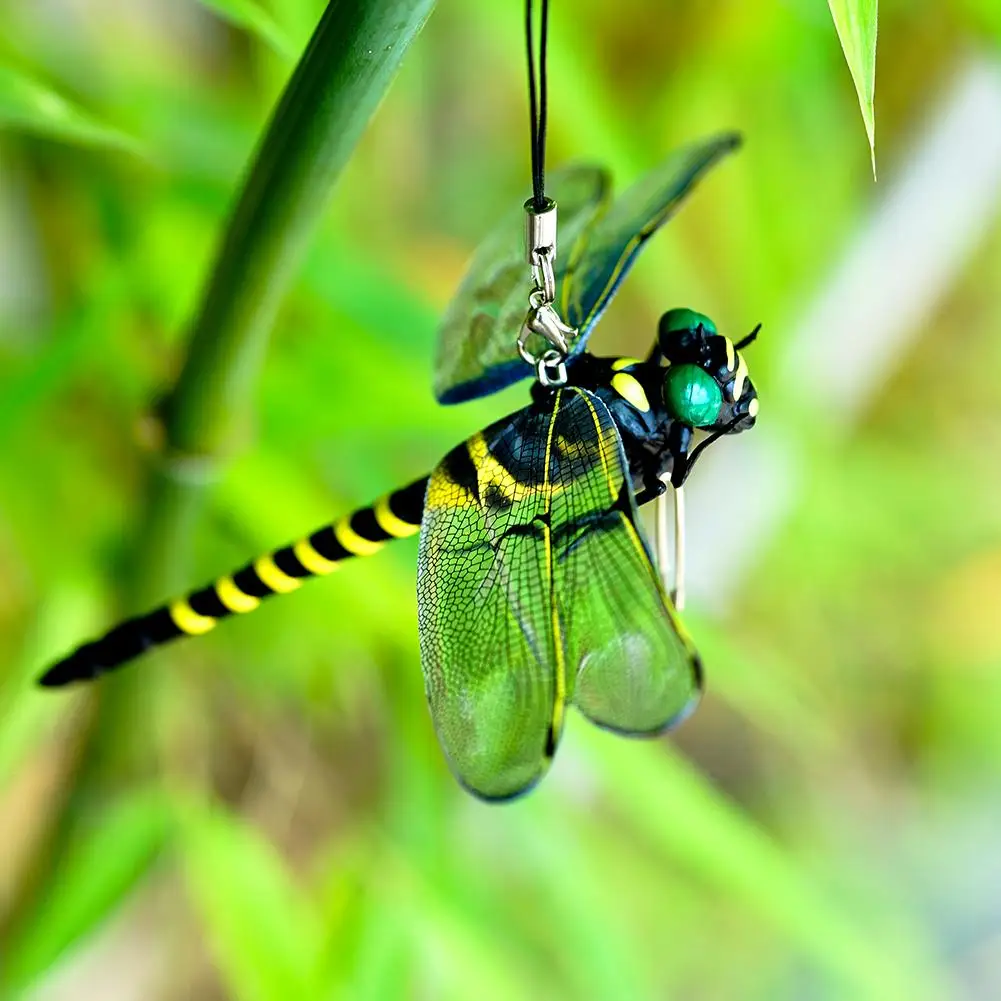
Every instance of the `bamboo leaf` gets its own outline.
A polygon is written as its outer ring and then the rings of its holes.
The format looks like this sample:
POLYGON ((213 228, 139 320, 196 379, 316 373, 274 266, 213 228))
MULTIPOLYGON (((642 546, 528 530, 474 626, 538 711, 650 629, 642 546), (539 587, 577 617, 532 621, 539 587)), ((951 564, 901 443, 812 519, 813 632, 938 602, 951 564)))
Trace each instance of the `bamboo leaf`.
POLYGON ((854 82, 870 147, 874 177, 876 173, 874 102, 878 11, 878 0, 828 0, 841 45, 854 82))
POLYGON ((282 56, 290 57, 295 53, 291 39, 269 13, 254 0, 198 0, 203 5, 225 20, 254 34, 282 56))
POLYGON ((82 145, 114 149, 144 156, 141 144, 131 136, 100 119, 57 93, 46 85, 23 72, 6 65, 0 65, 0 126, 30 132, 57 140, 82 145))

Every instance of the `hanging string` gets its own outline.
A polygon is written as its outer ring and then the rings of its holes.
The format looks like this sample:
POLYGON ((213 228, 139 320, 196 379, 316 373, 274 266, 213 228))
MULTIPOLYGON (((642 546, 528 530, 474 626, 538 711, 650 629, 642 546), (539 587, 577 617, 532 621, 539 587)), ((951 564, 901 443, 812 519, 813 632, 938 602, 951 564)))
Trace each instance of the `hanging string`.
POLYGON ((538 213, 545 209, 547 200, 545 194, 545 151, 547 131, 548 109, 547 59, 549 0, 541 0, 540 50, 537 70, 536 65, 533 26, 533 0, 526 0, 525 19, 531 132, 530 141, 533 195, 533 206, 538 213))

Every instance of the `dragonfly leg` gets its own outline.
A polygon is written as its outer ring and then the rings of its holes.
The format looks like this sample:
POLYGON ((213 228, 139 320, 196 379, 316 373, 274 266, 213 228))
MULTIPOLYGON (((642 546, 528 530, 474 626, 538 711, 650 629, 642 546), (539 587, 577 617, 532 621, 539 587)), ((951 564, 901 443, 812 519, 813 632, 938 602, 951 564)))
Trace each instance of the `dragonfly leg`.
POLYGON ((683 609, 685 601, 685 512, 683 487, 676 487, 673 491, 673 573, 670 546, 668 540, 670 534, 668 512, 668 493, 666 485, 669 480, 665 477, 665 488, 657 499, 656 522, 656 540, 658 568, 664 588, 669 594, 674 605, 679 611, 683 609))

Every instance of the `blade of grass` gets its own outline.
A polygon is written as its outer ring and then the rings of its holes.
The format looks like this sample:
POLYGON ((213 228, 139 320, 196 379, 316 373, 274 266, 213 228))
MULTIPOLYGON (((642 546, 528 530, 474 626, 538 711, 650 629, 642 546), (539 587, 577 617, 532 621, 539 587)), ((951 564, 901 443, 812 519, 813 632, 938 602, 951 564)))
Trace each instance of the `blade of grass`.
POLYGON ((24 72, 7 65, 0 65, 0 127, 28 132, 60 141, 127 152, 141 156, 146 154, 139 141, 111 125, 59 94, 47 85, 24 72))
POLYGON ((870 147, 874 178, 876 172, 874 99, 878 12, 878 0, 828 0, 829 5, 842 48, 854 82, 870 147))

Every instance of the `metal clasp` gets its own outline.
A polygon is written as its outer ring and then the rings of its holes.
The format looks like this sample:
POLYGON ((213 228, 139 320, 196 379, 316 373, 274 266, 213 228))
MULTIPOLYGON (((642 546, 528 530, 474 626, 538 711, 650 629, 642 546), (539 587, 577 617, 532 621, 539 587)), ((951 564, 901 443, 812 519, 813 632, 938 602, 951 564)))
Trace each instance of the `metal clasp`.
POLYGON ((531 199, 525 203, 526 219, 526 259, 532 269, 534 287, 529 296, 529 308, 517 341, 517 347, 521 358, 536 369, 536 376, 541 385, 548 387, 565 385, 567 378, 565 361, 570 352, 571 341, 578 331, 565 324, 553 304, 556 296, 555 263, 557 244, 557 207, 554 201, 548 199, 543 211, 537 211, 531 199), (527 346, 528 338, 534 334, 542 337, 551 347, 540 356, 532 355, 527 346))

